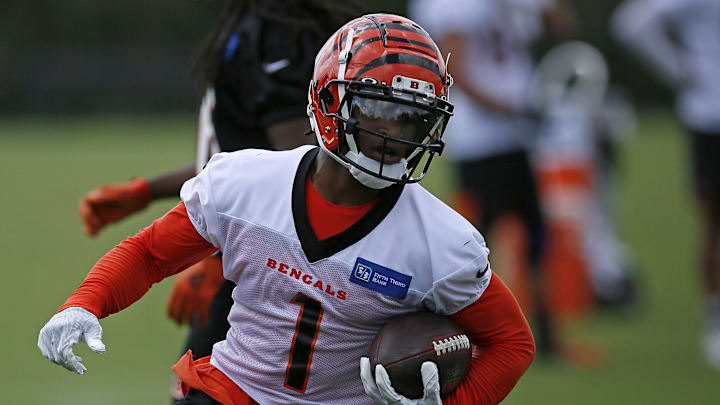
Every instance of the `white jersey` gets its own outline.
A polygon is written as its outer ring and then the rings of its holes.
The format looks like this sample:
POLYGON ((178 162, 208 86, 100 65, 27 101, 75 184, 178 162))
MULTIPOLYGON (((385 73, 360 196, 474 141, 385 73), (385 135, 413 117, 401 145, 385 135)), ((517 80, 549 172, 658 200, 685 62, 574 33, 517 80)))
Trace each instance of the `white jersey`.
POLYGON ((649 61, 671 85, 680 85, 677 102, 678 112, 683 121, 692 129, 710 132, 720 132, 720 0, 635 0, 627 2, 620 7, 613 17, 613 32, 629 46, 645 56, 649 61), (668 24, 676 34, 680 45, 673 44, 666 31, 668 24))
MULTIPOLYGON (((542 13, 548 1, 542 0, 414 0, 409 3, 409 16, 423 26, 436 40, 451 34, 462 34, 467 44, 464 70, 469 73, 470 82, 465 85, 476 88, 498 100, 517 109, 524 109, 528 103, 528 87, 533 65, 529 48, 542 32, 542 13)), ((528 122, 489 111, 466 95, 458 85, 450 90, 450 100, 455 106, 454 115, 448 124, 446 135, 449 139, 447 147, 452 156, 459 160, 470 160, 527 147, 530 141, 528 134, 531 128, 528 122)), ((453 59, 451 55, 447 69, 452 74, 453 59)))
POLYGON ((475 302, 485 290, 491 277, 486 246, 482 236, 462 217, 417 184, 390 187, 384 191, 376 205, 358 222, 342 233, 322 241, 317 241, 307 218, 305 190, 306 179, 319 147, 305 146, 289 151, 275 152, 253 149, 215 155, 201 173, 182 187, 181 194, 191 221, 202 236, 223 252, 224 277, 237 283, 232 295, 234 303, 228 318, 231 326, 226 339, 214 345, 211 362, 254 399, 263 404, 372 404, 363 389, 359 375, 359 358, 368 355, 371 342, 381 327, 394 317, 426 308, 437 313, 450 315, 475 302))

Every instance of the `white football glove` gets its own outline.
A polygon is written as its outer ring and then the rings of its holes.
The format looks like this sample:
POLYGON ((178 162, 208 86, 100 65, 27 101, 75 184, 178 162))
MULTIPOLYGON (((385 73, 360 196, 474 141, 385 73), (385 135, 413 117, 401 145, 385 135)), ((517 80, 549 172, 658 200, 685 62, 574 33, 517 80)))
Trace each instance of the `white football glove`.
POLYGON ((378 405, 442 405, 440 394, 439 374, 436 364, 430 361, 424 362, 421 367, 421 374, 424 387, 424 395, 422 399, 410 399, 397 393, 392 387, 389 376, 383 366, 379 364, 376 366, 374 379, 371 367, 369 357, 362 357, 360 361, 360 375, 366 394, 378 405))
POLYGON ((72 350, 74 345, 81 341, 86 342, 92 351, 101 354, 105 352, 105 346, 102 340, 102 329, 96 316, 82 307, 70 307, 54 315, 40 331, 38 339, 38 346, 44 356, 53 362, 79 374, 83 374, 87 369, 81 362, 82 358, 75 356, 72 350))

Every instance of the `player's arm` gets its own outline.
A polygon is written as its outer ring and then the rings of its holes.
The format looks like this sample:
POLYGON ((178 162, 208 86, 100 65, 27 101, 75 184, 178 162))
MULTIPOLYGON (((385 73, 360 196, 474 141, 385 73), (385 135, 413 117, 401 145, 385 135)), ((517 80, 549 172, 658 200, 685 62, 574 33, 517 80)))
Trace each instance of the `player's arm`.
POLYGON ((173 197, 177 198, 179 195, 180 189, 185 182, 196 175, 195 168, 195 163, 190 163, 172 170, 150 178, 147 180, 151 195, 151 200, 173 197))
POLYGON ((667 32, 666 18, 662 9, 656 2, 644 0, 632 0, 620 5, 614 13, 611 20, 611 31, 619 42, 640 56, 648 66, 654 69, 657 74, 671 86, 677 86, 686 80, 687 72, 678 48, 670 38, 667 32))
POLYGON ((134 236, 120 243, 97 262, 83 283, 68 299, 61 309, 80 305, 100 318, 122 310, 145 294, 151 285, 177 273, 213 253, 217 249, 199 234, 189 219, 184 202, 181 203, 134 236))
POLYGON ((80 340, 86 341, 95 350, 104 351, 99 340, 102 331, 97 320, 124 309, 144 295, 154 283, 177 273, 217 250, 214 246, 200 235, 189 219, 184 202, 180 204, 136 235, 120 243, 96 263, 83 283, 68 299, 57 314, 47 323, 40 333, 38 344, 44 356, 56 363, 81 374, 86 370, 72 351, 72 347, 80 340))
POLYGON ((535 353, 535 346, 530 328, 515 298, 499 277, 493 274, 489 284, 481 297, 474 303, 450 317, 464 328, 470 340, 479 350, 479 355, 474 357, 467 377, 453 393, 442 402, 447 405, 474 404, 497 404, 505 398, 533 361, 535 353))
POLYGON ((192 163, 148 179, 140 177, 128 182, 103 185, 87 193, 81 200, 79 204, 79 213, 84 225, 84 231, 89 235, 97 235, 107 224, 119 221, 132 214, 143 209, 153 200, 170 197, 177 197, 184 182, 196 175, 192 163))
POLYGON ((93 236, 100 232, 107 224, 119 221, 132 214, 143 209, 153 200, 171 197, 177 197, 182 186, 185 182, 200 172, 213 154, 220 151, 212 121, 212 113, 215 103, 215 97, 213 89, 209 88, 204 96, 199 110, 198 123, 196 158, 194 162, 151 178, 138 178, 128 182, 103 185, 86 194, 79 203, 79 213, 84 225, 84 230, 86 234, 93 236))

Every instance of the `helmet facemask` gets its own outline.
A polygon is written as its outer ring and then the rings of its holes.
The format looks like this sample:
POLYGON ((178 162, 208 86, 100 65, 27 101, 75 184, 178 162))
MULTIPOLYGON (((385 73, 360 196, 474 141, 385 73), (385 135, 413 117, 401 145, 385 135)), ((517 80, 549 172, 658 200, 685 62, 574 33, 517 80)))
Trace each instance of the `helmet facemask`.
POLYGON ((344 87, 344 95, 338 106, 339 113, 328 113, 324 100, 321 102, 323 113, 336 119, 338 123, 339 144, 336 151, 329 151, 336 160, 345 166, 356 179, 368 187, 379 189, 397 183, 416 183, 424 177, 435 154, 440 154, 444 147, 442 136, 447 121, 452 114, 452 105, 443 99, 435 97, 433 84, 396 75, 391 86, 380 84, 373 78, 363 78, 358 81, 332 80, 327 86, 335 85, 344 87), (423 166, 419 173, 415 176, 418 166, 423 166))

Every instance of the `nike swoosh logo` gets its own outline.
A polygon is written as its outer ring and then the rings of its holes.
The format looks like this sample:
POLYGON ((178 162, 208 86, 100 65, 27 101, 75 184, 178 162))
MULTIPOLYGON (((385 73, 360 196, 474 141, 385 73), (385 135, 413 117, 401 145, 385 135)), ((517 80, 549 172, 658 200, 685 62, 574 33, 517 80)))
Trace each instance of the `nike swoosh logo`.
POLYGON ((271 74, 283 69, 291 64, 289 59, 282 59, 272 62, 263 62, 263 69, 266 74, 271 74))
POLYGON ((481 270, 476 273, 476 277, 478 278, 482 278, 485 274, 489 268, 489 264, 486 264, 486 266, 484 270, 481 270))

